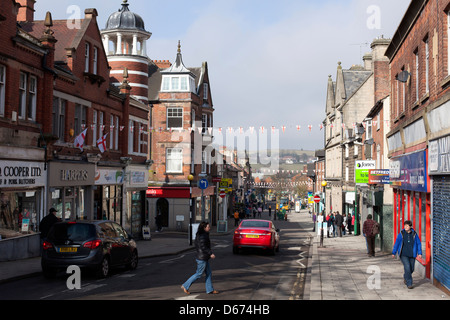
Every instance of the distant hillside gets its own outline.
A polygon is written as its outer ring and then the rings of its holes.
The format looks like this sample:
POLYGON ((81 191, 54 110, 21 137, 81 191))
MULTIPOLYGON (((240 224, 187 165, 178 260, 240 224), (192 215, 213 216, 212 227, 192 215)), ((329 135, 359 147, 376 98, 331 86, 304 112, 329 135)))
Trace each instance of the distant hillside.
MULTIPOLYGON (((302 170, 304 165, 311 161, 315 159, 315 151, 306 150, 284 149, 279 149, 279 157, 278 162, 279 170, 302 170)), ((270 165, 263 165, 259 163, 257 164, 252 164, 252 171, 256 172, 260 169, 265 167, 266 168, 270 167, 270 165)))

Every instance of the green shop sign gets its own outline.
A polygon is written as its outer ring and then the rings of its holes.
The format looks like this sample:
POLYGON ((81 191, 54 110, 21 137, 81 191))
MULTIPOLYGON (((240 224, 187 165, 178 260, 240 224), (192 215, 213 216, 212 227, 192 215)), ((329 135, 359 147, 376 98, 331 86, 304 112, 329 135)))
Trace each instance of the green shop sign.
POLYGON ((358 184, 368 184, 369 182, 369 170, 374 169, 376 169, 376 161, 371 160, 369 161, 355 161, 355 183, 358 184))

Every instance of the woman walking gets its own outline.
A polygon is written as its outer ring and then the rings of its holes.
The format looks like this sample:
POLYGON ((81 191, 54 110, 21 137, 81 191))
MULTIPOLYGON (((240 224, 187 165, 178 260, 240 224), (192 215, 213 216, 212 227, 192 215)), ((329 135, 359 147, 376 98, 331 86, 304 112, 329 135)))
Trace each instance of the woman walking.
POLYGON ((204 272, 206 276, 205 282, 206 290, 207 294, 218 294, 219 292, 214 289, 212 283, 212 274, 209 262, 209 258, 214 259, 216 256, 212 253, 210 240, 209 233, 211 228, 209 223, 205 222, 201 222, 199 226, 195 241, 197 269, 195 274, 190 277, 181 287, 186 294, 190 294, 189 289, 192 284, 201 277, 204 272))
POLYGON ((412 227, 412 222, 408 220, 404 222, 404 228, 398 235, 392 251, 392 257, 395 258, 395 255, 398 254, 403 264, 404 268, 404 282, 409 289, 413 289, 413 281, 412 274, 414 271, 416 258, 422 259, 422 247, 421 242, 416 232, 412 227))

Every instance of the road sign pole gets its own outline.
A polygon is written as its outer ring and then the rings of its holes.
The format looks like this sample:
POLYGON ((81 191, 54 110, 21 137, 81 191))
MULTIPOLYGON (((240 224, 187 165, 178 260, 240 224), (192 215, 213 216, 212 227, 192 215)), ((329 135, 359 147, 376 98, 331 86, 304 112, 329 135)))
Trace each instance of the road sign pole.
POLYGON ((202 221, 205 221, 205 203, 204 192, 202 188, 201 191, 201 200, 202 206, 201 215, 202 221))

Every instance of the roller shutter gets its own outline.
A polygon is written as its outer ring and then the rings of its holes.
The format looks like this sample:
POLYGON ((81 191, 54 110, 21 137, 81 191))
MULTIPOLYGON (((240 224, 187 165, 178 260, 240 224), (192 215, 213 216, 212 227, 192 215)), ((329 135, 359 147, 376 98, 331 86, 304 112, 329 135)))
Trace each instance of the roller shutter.
POLYGON ((450 209, 450 177, 446 176, 434 177, 433 184, 433 266, 433 277, 441 284, 445 287, 450 290, 450 209))

